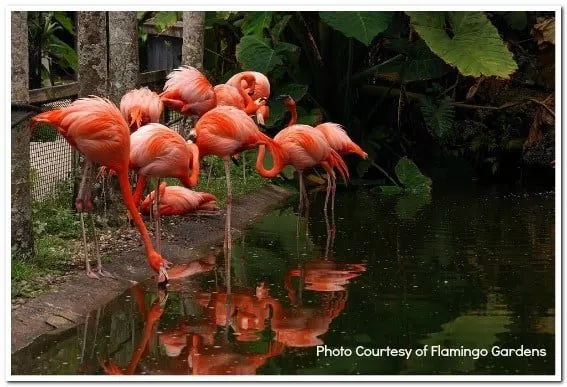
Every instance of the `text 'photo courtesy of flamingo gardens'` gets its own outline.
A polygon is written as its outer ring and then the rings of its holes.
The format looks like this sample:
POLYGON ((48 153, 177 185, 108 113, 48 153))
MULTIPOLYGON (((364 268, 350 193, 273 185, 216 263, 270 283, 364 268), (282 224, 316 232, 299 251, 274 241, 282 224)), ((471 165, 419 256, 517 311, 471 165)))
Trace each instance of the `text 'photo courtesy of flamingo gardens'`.
POLYGON ((561 23, 561 8, 491 9, 327 10, 166 11, 108 10, 39 10, 9 8, 11 49, 11 159, 10 360, 8 380, 17 381, 254 381, 446 381, 556 381, 561 379, 561 237, 561 178, 560 117, 561 23))

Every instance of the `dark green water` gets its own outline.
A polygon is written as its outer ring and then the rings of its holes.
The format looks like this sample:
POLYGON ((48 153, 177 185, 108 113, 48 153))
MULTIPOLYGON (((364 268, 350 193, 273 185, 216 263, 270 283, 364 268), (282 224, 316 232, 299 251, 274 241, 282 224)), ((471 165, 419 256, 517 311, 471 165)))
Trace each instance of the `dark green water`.
POLYGON ((335 238, 330 238, 323 215, 321 195, 312 203, 308 225, 298 219, 290 205, 274 212, 253 223, 242 238, 235 241, 232 258, 230 306, 227 302, 226 278, 222 253, 212 270, 171 283, 166 298, 153 287, 135 287, 97 312, 90 315, 86 325, 55 335, 47 336, 12 356, 12 374, 105 374, 100 364, 111 360, 119 372, 145 374, 554 374, 555 361, 555 222, 554 192, 516 192, 495 188, 435 189, 431 197, 382 198, 369 190, 337 195, 335 238), (431 347, 486 350, 487 356, 432 356, 431 347), (372 349, 413 349, 410 358, 385 354, 373 357, 356 356, 356 347, 372 349), (546 356, 493 356, 493 348, 519 348, 524 347, 546 356), (328 349, 352 349, 352 356, 317 356, 317 345, 326 345, 328 349), (420 357, 414 352, 427 345, 430 353, 420 357))

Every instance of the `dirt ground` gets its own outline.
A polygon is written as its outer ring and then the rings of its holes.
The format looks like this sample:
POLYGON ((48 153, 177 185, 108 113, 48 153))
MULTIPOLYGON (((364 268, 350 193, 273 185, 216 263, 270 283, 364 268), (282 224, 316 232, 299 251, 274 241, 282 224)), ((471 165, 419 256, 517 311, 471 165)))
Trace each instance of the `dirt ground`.
MULTIPOLYGON (((67 277, 48 292, 12 310, 11 323, 11 349, 12 353, 27 346, 42 334, 67 329, 82 322, 88 313, 101 307, 132 286, 132 281, 140 282, 150 278, 155 281, 155 276, 148 267, 141 242, 134 247, 126 243, 123 250, 114 248, 116 255, 112 256, 111 263, 103 264, 105 269, 121 279, 104 278, 100 280, 86 278, 83 267, 67 277)), ((199 258, 198 251, 208 248, 217 248, 222 244, 225 214, 214 217, 187 217, 169 227, 168 235, 162 243, 162 255, 174 263, 186 262, 199 258)), ((269 211, 271 207, 283 201, 291 195, 287 190, 273 185, 269 185, 242 198, 233 204, 233 216, 232 220, 233 238, 238 236, 240 230, 255 218, 269 211)))

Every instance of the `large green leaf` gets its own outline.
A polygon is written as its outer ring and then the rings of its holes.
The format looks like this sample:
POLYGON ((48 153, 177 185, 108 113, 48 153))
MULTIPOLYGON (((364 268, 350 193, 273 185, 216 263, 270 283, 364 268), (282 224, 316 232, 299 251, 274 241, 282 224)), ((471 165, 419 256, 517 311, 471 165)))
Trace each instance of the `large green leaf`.
POLYGON ((248 36, 243 36, 236 48, 236 57, 243 70, 252 70, 264 73, 272 71, 275 67, 283 64, 283 57, 282 52, 278 52, 272 48, 270 40, 252 35, 246 35, 248 36))
POLYGON ((411 23, 422 39, 426 42, 430 49, 447 63, 457 68, 464 76, 496 76, 504 78, 508 78, 518 67, 507 47, 500 37, 497 30, 491 23, 483 12, 440 12, 427 11, 423 12, 407 12, 411 19, 411 23), (446 30, 447 23, 450 28, 450 35, 446 30))
POLYGON ((73 48, 66 43, 62 41, 53 34, 50 38, 50 43, 48 47, 48 54, 63 68, 67 70, 72 70, 76 73, 78 66, 78 60, 77 53, 74 48, 73 48))
POLYGON ((454 120, 454 106, 450 97, 447 96, 437 104, 429 99, 427 99, 422 102, 420 107, 427 126, 436 136, 442 138, 451 132, 454 120))
POLYGON ((406 83, 428 80, 438 78, 446 74, 450 69, 441 58, 433 54, 422 39, 412 43, 405 39, 391 39, 386 48, 404 55, 405 57, 399 57, 381 66, 377 74, 378 75, 389 73, 394 73, 395 77, 394 80, 399 82, 406 83))
POLYGON ((66 12, 62 11, 57 11, 53 12, 53 18, 67 31, 73 35, 75 35, 75 33, 72 20, 71 19, 67 14, 66 12))
POLYGON ((397 175, 399 180, 405 187, 406 191, 415 192, 422 192, 424 191, 429 192, 431 188, 431 180, 421 173, 419 169, 415 163, 407 157, 402 157, 399 161, 395 168, 396 175, 397 175))
POLYGON ((263 36, 264 28, 269 28, 271 24, 274 12, 270 11, 264 11, 262 12, 248 12, 241 27, 242 32, 246 35, 257 35, 261 37, 263 36))
POLYGON ((343 33, 345 36, 355 38, 367 46, 371 43, 375 36, 387 29, 392 19, 392 12, 370 12, 345 11, 343 12, 319 12, 320 17, 331 27, 343 33))

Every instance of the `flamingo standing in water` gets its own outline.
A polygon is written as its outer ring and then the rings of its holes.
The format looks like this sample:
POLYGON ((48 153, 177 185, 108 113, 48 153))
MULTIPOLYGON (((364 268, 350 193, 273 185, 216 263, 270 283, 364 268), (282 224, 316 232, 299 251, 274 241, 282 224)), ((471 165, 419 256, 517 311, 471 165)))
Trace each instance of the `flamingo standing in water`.
POLYGON ((282 130, 275 136, 273 140, 283 157, 274 161, 274 167, 269 171, 264 168, 263 164, 263 160, 265 153, 265 147, 261 144, 257 160, 257 168, 261 176, 269 178, 273 178, 287 165, 292 165, 299 172, 300 194, 300 212, 303 207, 303 201, 308 208, 308 200, 303 177, 303 170, 320 165, 327 171, 328 186, 327 189, 327 196, 325 202, 325 212, 326 214, 331 185, 331 179, 335 177, 334 169, 336 168, 345 180, 348 176, 348 170, 343 160, 339 154, 331 148, 323 135, 318 131, 314 130, 311 126, 296 124, 282 130))
MULTIPOLYGON (((314 129, 322 133, 332 149, 342 156, 349 154, 356 154, 363 159, 368 159, 368 154, 361 149, 348 135, 342 126, 339 124, 331 122, 327 122, 315 126, 314 129)), ((277 98, 284 100, 282 101, 291 115, 291 116, 288 126, 294 125, 297 121, 297 116, 296 103, 290 95, 283 95, 277 98)), ((336 179, 333 178, 331 190, 332 194, 331 208, 334 217, 334 206, 336 190, 336 179)))
MULTIPOLYGON (((199 172, 199 149, 190 141, 186 141, 175 131, 161 124, 151 123, 139 129, 131 135, 130 158, 130 167, 138 172, 139 176, 134 195, 134 202, 139 205, 143 189, 147 176, 152 176, 157 178, 155 194, 157 203, 160 203, 159 187, 161 177, 171 177, 178 178, 186 188, 197 185, 199 172)), ((156 233, 157 249, 159 253, 161 247, 160 212, 156 209, 156 233)))
MULTIPOLYGON (((225 258, 228 266, 230 261, 231 247, 231 225, 232 191, 230 176, 230 159, 232 155, 255 147, 262 144, 268 146, 276 163, 281 163, 281 153, 270 137, 261 132, 251 118, 243 111, 231 106, 219 106, 203 115, 197 122, 191 133, 199 150, 199 157, 202 158, 208 155, 215 155, 222 158, 224 162, 227 185, 227 205, 225 235, 225 258)), ((228 269, 227 275, 230 275, 230 265, 228 269)))
MULTIPOLYGON (((111 101, 95 96, 87 98, 80 98, 67 107, 53 110, 36 115, 31 122, 32 127, 40 122, 45 122, 57 127, 58 132, 75 148, 85 156, 87 160, 99 163, 116 172, 123 200, 131 215, 140 233, 143 240, 149 265, 155 271, 159 273, 158 282, 163 282, 167 280, 167 270, 172 264, 163 258, 153 247, 148 232, 140 215, 137 210, 128 181, 130 146, 130 135, 128 126, 118 108, 111 101)), ((89 262, 86 256, 87 275, 92 277, 89 262)), ((100 258, 98 258, 98 265, 101 270, 100 258)))
MULTIPOLYGON (((162 182, 159 187, 159 192, 160 200, 157 204, 160 216, 178 215, 182 215, 190 213, 202 213, 209 214, 218 212, 217 202, 218 200, 214 195, 204 192, 197 192, 181 186, 167 186, 166 182, 162 182)), ((141 205, 141 209, 142 213, 149 213, 151 206, 155 199, 155 191, 149 194, 144 200, 141 205)))

